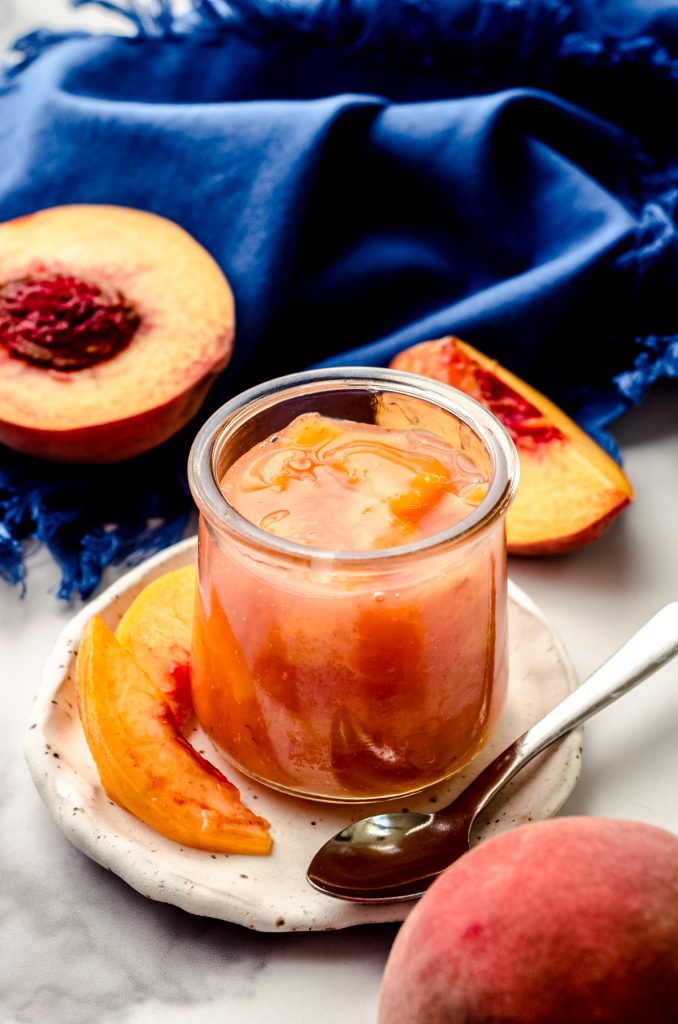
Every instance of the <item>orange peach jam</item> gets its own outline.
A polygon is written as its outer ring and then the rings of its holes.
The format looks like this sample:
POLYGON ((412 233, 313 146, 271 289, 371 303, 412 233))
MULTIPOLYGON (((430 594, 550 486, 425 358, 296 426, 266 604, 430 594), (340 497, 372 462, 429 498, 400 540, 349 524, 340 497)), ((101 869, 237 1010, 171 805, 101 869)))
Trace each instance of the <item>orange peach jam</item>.
POLYGON ((286 428, 254 447, 229 468, 221 483, 223 493, 232 506, 255 525, 291 541, 327 549, 360 551, 399 546, 448 529, 462 519, 487 493, 487 483, 471 460, 428 431, 390 429, 376 425, 331 419, 312 412, 298 417, 286 428))
POLYGON ((192 681, 194 706, 200 723, 238 767, 257 779, 297 794, 335 800, 372 799, 416 792, 462 768, 484 743, 503 705, 506 686, 506 588, 503 521, 494 521, 462 544, 413 553, 385 565, 384 559, 314 564, 312 548, 363 552, 398 547, 441 532, 463 519, 485 496, 488 482, 467 455, 431 433, 332 419, 314 413, 301 415, 284 429, 255 445, 228 468, 220 484, 225 497, 240 514, 269 533, 309 546, 309 559, 268 558, 234 537, 219 537, 200 519, 200 589, 194 638, 192 681))

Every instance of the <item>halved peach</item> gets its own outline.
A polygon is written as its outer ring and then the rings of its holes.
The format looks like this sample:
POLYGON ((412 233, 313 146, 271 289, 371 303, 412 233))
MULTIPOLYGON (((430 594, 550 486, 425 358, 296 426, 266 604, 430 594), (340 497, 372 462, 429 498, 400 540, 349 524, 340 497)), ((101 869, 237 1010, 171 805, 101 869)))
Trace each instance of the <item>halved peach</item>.
POLYGON ((119 642, 131 652, 136 662, 162 693, 170 706, 179 727, 185 725, 192 713, 190 666, 191 637, 196 590, 196 572, 193 564, 164 574, 146 586, 132 602, 122 617, 115 634, 119 642))
POLYGON ((238 791, 222 773, 195 751, 181 734, 166 698, 98 615, 90 620, 85 630, 77 658, 78 703, 84 732, 104 787, 110 798, 166 837, 186 846, 222 853, 267 854, 272 849, 267 822, 247 809, 240 800, 238 791))
POLYGON ((480 401, 502 422, 516 444, 520 461, 520 480, 516 497, 507 517, 508 550, 513 554, 540 555, 570 551, 593 541, 633 499, 632 485, 620 467, 603 449, 554 403, 495 361, 453 336, 419 344, 400 352, 391 363, 393 368, 421 374, 454 386, 480 401))
POLYGON ((105 205, 72 205, 52 208, 0 224, 0 442, 26 453, 59 461, 92 463, 119 461, 144 452, 170 437, 198 412, 213 381, 230 359, 234 335, 234 307, 231 289, 218 265, 200 244, 175 223, 146 211, 105 205))

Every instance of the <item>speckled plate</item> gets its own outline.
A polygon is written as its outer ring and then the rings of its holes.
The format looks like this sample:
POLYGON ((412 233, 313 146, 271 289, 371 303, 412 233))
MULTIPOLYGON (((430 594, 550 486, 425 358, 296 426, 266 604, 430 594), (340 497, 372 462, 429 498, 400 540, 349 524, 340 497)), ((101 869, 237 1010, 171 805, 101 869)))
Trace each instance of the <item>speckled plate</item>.
MULTIPOLYGON (((287 797, 252 782, 228 765, 199 730, 190 738, 240 789, 244 802, 271 821, 274 850, 270 857, 225 856, 184 848, 158 834, 109 800, 104 792, 79 723, 73 677, 74 660, 85 622, 97 611, 114 628, 128 605, 146 584, 163 573, 196 560, 196 542, 193 537, 165 551, 131 571, 80 612, 62 632, 45 667, 25 745, 26 758, 35 785, 59 827, 76 847, 116 874, 145 896, 181 907, 191 913, 213 917, 263 931, 331 930, 361 924, 403 920, 412 903, 370 906, 342 902, 314 891, 305 880, 306 868, 317 848, 340 828, 365 814, 401 806, 403 800, 366 807, 327 805, 287 797)), ((565 652, 541 613, 524 593, 511 584, 509 619, 510 678, 508 704, 492 741, 467 770, 453 780, 406 802, 409 809, 431 809, 448 801, 502 749, 577 686, 575 677, 565 652)), ((579 775, 582 736, 579 730, 562 739, 527 767, 492 804, 477 830, 478 841, 527 821, 553 816, 571 792, 579 775)))

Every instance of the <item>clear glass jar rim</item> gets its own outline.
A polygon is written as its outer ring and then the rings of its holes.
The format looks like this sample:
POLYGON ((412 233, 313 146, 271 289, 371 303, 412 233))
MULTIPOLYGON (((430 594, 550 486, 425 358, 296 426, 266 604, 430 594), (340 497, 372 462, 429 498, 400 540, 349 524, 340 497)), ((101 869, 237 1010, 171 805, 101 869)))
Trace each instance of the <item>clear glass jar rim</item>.
POLYGON ((507 510, 515 494, 518 482, 519 464, 515 446, 500 421, 480 402, 451 386, 417 374, 381 368, 361 367, 338 367, 306 371, 271 379, 237 395, 214 412, 199 431, 190 450, 188 468, 189 485, 199 511, 220 528, 226 528, 236 536, 269 553, 274 552, 293 560, 361 565, 396 560, 458 544, 484 528, 507 510), (305 387, 306 391, 326 392, 346 387, 363 388, 376 394, 386 391, 428 402, 454 415, 484 440, 493 461, 493 477, 486 496, 478 506, 450 529, 402 546, 364 551, 336 550, 312 547, 283 539, 258 527, 237 512, 222 493, 214 471, 214 449, 225 425, 247 409, 258 407, 261 411, 305 387))

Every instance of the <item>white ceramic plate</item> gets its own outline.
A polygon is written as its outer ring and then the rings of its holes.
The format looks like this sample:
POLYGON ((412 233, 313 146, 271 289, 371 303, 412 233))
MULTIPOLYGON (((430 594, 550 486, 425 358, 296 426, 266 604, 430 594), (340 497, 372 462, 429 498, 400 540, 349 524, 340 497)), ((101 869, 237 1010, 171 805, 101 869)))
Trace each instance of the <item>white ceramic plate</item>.
MULTIPOLYGON (((516 586, 510 586, 509 633, 510 681, 508 703, 495 736, 472 766, 452 781, 418 797, 366 807, 327 805, 287 797, 252 782, 228 765, 199 730, 190 739, 240 788, 243 801, 271 822, 275 849, 270 857, 225 856, 184 848, 158 834, 109 800, 102 787, 79 722, 72 671, 84 624, 96 611, 114 628, 128 605, 146 584, 163 573, 196 560, 196 541, 193 537, 161 553, 128 573, 80 612, 63 631, 45 667, 25 745, 26 758, 34 783, 59 827, 74 845, 149 898, 174 904, 190 912, 224 920, 262 931, 330 930, 360 924, 403 920, 413 903, 369 906, 342 902, 315 892, 305 880, 306 867, 318 847, 350 821, 385 808, 433 809, 443 805, 509 743, 576 687, 576 680, 566 654, 538 609, 516 586)), ((523 822, 553 816, 571 792, 579 775, 582 735, 577 730, 534 760, 497 798, 476 832, 479 841, 523 822)))

